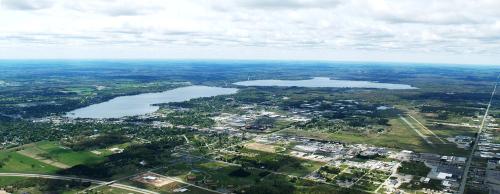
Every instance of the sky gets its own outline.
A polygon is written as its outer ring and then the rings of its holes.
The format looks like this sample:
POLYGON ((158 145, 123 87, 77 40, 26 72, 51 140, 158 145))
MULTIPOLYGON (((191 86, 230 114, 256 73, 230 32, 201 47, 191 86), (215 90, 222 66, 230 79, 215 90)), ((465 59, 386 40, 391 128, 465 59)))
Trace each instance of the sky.
POLYGON ((494 0, 222 0, 0 0, 0 59, 40 59, 44 58, 85 59, 247 59, 321 60, 348 61, 386 61, 500 65, 500 0, 494 0))

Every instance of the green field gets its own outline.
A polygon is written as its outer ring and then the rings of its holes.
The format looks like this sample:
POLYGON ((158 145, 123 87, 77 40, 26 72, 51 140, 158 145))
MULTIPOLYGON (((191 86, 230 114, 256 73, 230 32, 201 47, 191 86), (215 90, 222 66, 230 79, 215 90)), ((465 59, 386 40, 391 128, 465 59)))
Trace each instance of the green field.
POLYGON ((45 141, 35 143, 33 146, 26 147, 24 150, 25 152, 40 156, 51 160, 65 164, 69 166, 72 166, 80 164, 93 164, 101 162, 106 159, 105 154, 101 155, 97 155, 88 151, 73 151, 66 147, 61 146, 57 142, 45 141))
POLYGON ((19 181, 27 179, 28 178, 20 177, 0 177, 0 187, 4 187, 9 186, 19 181))
POLYGON ((16 172, 35 173, 39 173, 50 174, 54 173, 60 169, 53 166, 43 163, 39 161, 12 151, 2 151, 0 154, 0 159, 1 163, 0 172, 16 172))

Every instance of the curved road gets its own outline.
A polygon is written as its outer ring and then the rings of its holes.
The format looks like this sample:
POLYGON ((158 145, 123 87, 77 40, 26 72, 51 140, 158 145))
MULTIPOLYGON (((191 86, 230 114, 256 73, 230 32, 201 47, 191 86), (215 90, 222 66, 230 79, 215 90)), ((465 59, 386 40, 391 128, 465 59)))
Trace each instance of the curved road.
POLYGON ((105 184, 111 187, 122 189, 139 193, 148 194, 159 194, 156 192, 127 185, 111 182, 102 181, 98 180, 82 178, 65 176, 51 175, 40 174, 20 173, 0 173, 0 177, 19 177, 40 178, 50 179, 65 180, 72 180, 89 182, 95 184, 105 184))

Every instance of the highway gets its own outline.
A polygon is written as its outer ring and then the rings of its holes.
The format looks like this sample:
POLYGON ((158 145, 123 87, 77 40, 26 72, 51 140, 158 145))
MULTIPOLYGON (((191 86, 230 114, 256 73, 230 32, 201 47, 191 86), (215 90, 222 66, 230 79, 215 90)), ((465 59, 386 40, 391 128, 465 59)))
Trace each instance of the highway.
POLYGON ((472 161, 474 154, 474 152, 477 148, 480 137, 480 135, 484 128, 486 119, 493 100, 493 98, 495 94, 498 82, 498 76, 496 81, 487 107, 482 120, 481 124, 479 128, 473 145, 464 170, 464 174, 463 174, 458 193, 463 194, 464 193, 467 180, 467 178, 472 161))
POLYGON ((50 175, 41 174, 19 173, 0 173, 0 177, 18 177, 39 178, 51 179, 62 180, 73 180, 85 182, 89 182, 93 184, 100 184, 98 185, 106 184, 111 187, 122 189, 139 193, 148 194, 157 194, 159 193, 131 186, 117 183, 110 183, 103 181, 91 179, 82 178, 66 176, 50 175))

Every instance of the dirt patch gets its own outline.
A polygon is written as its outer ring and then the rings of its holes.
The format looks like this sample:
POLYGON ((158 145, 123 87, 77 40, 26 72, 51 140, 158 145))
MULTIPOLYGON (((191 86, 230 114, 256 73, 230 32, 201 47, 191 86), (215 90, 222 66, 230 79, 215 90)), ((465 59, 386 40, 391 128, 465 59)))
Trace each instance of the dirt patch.
POLYGON ((166 185, 168 185, 175 182, 173 179, 169 179, 164 177, 158 176, 156 174, 152 173, 146 173, 139 175, 132 178, 133 181, 135 181, 143 183, 152 185, 156 187, 162 187, 166 185))
POLYGON ((265 144, 259 143, 248 143, 244 145, 246 148, 256 150, 265 152, 274 153, 276 152, 277 146, 265 144))

